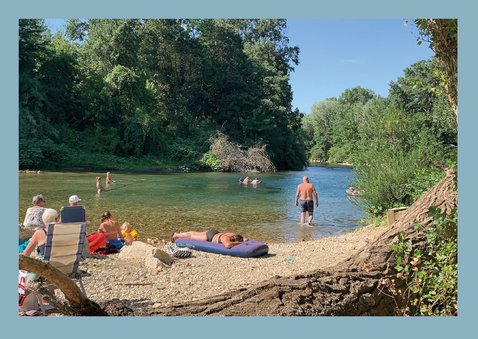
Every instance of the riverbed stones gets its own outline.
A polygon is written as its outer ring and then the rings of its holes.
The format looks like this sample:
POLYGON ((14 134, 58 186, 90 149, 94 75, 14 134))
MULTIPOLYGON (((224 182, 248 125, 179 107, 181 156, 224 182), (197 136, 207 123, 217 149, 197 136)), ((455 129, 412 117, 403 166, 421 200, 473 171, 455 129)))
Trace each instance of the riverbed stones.
POLYGON ((303 241, 295 243, 269 243, 269 255, 258 258, 240 258, 197 251, 194 251, 194 256, 187 259, 175 259, 170 268, 166 268, 156 256, 163 257, 162 252, 154 251, 158 247, 138 241, 129 246, 125 246, 118 254, 108 255, 105 259, 91 258, 81 261, 80 270, 89 272, 82 278, 89 298, 97 302, 119 299, 131 309, 146 308, 153 306, 158 307, 188 302, 214 296, 240 288, 246 288, 272 278, 310 272, 316 269, 324 269, 346 259, 385 231, 386 227, 369 226, 336 237, 322 238, 312 241, 303 241), (284 261, 294 256, 295 262, 284 261))
POLYGON ((165 265, 169 267, 170 266, 173 264, 174 260, 169 254, 162 250, 158 248, 153 248, 151 254, 152 252, 152 256, 160 261, 165 265))

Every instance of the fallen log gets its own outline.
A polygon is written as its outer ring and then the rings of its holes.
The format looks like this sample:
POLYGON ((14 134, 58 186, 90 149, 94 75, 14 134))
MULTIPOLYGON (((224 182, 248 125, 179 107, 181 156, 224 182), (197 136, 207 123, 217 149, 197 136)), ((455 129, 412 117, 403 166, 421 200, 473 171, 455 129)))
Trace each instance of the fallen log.
POLYGON ((57 287, 64 293, 65 297, 69 304, 65 304, 56 299, 54 295, 47 291, 49 290, 38 287, 37 292, 46 295, 51 303, 62 313, 69 315, 74 315, 79 316, 86 315, 91 316, 108 315, 98 304, 92 301, 85 296, 77 285, 66 275, 48 263, 39 260, 19 254, 19 269, 35 273, 44 278, 57 287))

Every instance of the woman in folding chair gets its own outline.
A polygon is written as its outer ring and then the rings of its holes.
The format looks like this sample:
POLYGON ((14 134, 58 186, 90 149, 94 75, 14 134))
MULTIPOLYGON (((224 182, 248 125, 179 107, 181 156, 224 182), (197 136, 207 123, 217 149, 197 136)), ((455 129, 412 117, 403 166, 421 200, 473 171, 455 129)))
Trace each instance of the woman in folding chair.
POLYGON ((42 219, 45 226, 44 228, 41 228, 35 231, 31 238, 29 243, 25 249, 22 254, 26 256, 30 256, 36 247, 36 253, 38 258, 43 259, 45 247, 46 240, 46 236, 48 228, 49 223, 56 222, 59 220, 58 213, 55 209, 47 208, 42 215, 42 219))
MULTIPOLYGON (((37 229, 32 236, 29 243, 22 254, 29 257, 36 249, 36 257, 40 259, 44 259, 47 232, 49 223, 56 222, 59 220, 58 213, 55 209, 46 208, 42 216, 42 221, 46 227, 37 229)), ((27 294, 22 302, 19 310, 28 314, 30 313, 36 315, 40 309, 38 297, 33 294, 27 294)), ((38 280, 39 276, 29 271, 26 278, 26 286, 32 282, 38 280)))

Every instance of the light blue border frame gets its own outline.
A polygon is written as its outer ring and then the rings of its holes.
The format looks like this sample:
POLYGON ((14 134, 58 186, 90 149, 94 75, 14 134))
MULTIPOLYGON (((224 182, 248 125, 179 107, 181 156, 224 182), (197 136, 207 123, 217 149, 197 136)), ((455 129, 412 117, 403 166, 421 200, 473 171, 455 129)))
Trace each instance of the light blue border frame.
POLYGON ((297 0, 293 1, 277 0, 244 0, 240 1, 212 0, 149 1, 139 0, 123 3, 111 0, 88 0, 69 2, 62 0, 24 0, 2 5, 0 25, 2 34, 1 77, 2 118, 6 120, 0 126, 3 161, 1 181, 3 190, 1 197, 2 212, 7 212, 3 219, 4 241, 2 248, 3 259, 1 286, 3 305, 1 312, 5 329, 12 331, 11 335, 24 337, 31 334, 74 337, 107 336, 122 337, 143 336, 146 332, 160 338, 171 336, 188 337, 272 337, 291 338, 303 336, 343 338, 347 337, 394 338, 426 336, 436 338, 460 337, 472 328, 477 318, 474 268, 478 267, 475 262, 472 243, 477 237, 477 228, 473 220, 473 193, 477 188, 472 176, 475 153, 473 152, 472 127, 478 125, 471 101, 476 92, 473 80, 477 79, 476 52, 474 31, 476 27, 476 8, 467 1, 424 0, 420 1, 405 0, 397 1, 370 0, 324 1, 297 0), (225 318, 211 317, 189 318, 96 318, 21 318, 16 316, 16 232, 18 204, 18 79, 17 68, 18 48, 17 44, 18 21, 20 17, 43 18, 92 17, 217 17, 239 18, 244 17, 281 17, 293 19, 308 18, 365 18, 457 17, 459 21, 459 220, 459 316, 455 318, 360 318, 352 317, 330 318, 225 318))

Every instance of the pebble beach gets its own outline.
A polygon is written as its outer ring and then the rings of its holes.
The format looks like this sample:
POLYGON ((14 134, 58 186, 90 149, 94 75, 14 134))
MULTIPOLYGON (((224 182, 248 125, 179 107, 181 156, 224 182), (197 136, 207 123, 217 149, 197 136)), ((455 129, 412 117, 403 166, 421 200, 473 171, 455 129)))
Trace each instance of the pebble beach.
POLYGON ((270 243, 268 255, 256 258, 240 258, 192 250, 192 256, 188 258, 175 258, 166 264, 151 254, 155 249, 164 250, 166 244, 162 242, 140 241, 135 242, 130 246, 126 246, 118 253, 99 258, 87 258, 81 261, 80 269, 83 273, 83 282, 89 299, 100 304, 117 299, 132 309, 168 306, 210 297, 241 288, 246 288, 277 276, 287 276, 304 273, 319 269, 325 269, 345 260, 382 234, 388 228, 369 225, 335 237, 320 238, 316 240, 291 243, 270 243))

